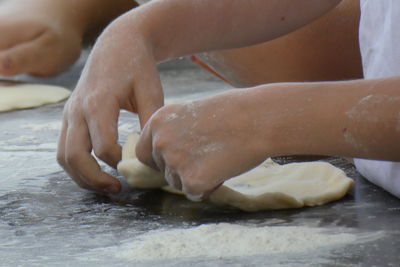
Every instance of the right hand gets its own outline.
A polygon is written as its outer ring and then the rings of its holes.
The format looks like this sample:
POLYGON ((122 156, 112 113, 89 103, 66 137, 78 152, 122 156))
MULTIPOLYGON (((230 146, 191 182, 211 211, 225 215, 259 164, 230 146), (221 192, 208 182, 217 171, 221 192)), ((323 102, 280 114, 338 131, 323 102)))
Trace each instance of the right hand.
POLYGON ((131 34, 126 34, 125 30, 132 31, 130 27, 125 27, 119 22, 113 24, 101 35, 90 56, 76 88, 65 106, 62 130, 59 138, 57 158, 59 163, 77 184, 83 188, 103 193, 118 193, 120 189, 120 183, 116 178, 101 170, 96 158, 91 154, 92 150, 98 158, 115 168, 121 159, 121 148, 118 144, 118 119, 120 108, 133 112, 137 112, 142 126, 157 109, 163 105, 163 95, 159 77, 155 62, 147 45, 142 42, 139 33, 132 39, 131 34))
POLYGON ((268 156, 273 153, 272 139, 264 136, 273 136, 272 131, 274 124, 267 122, 272 121, 266 117, 264 112, 259 112, 259 97, 252 97, 251 89, 241 91, 231 91, 208 98, 184 104, 169 105, 159 109, 151 118, 143 129, 142 134, 136 148, 136 152, 138 159, 147 165, 160 170, 165 176, 166 180, 171 187, 183 191, 189 199, 194 200, 204 199, 226 180, 248 170, 261 163, 268 156), (265 128, 268 135, 259 134, 261 128, 265 128), (258 126, 262 120, 266 125, 258 126), (265 148, 269 148, 267 154, 265 148))
POLYGON ((57 74, 66 69, 79 57, 81 50, 83 32, 81 28, 68 11, 64 10, 60 5, 50 5, 43 1, 8 0, 0 4, 0 75, 10 76, 25 73, 40 76, 48 76, 57 74))

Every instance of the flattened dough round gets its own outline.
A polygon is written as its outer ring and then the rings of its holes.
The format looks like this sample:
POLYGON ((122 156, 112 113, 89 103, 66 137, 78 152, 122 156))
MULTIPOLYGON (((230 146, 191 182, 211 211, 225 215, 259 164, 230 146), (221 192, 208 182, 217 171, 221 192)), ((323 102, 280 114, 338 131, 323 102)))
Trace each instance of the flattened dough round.
POLYGON ((0 112, 2 112, 20 109, 31 108, 53 103, 56 103, 65 99, 70 95, 70 91, 62 87, 49 85, 29 84, 24 84, 8 85, 0 84, 0 112))
MULTIPOLYGON (((277 209, 300 208, 306 206, 311 206, 322 205, 326 203, 340 199, 352 188, 354 182, 340 169, 326 162, 316 162, 294 163, 283 165, 279 165, 269 159, 261 165, 245 173, 227 180, 226 182, 210 195, 209 200, 218 205, 230 205, 245 211, 273 210, 277 209)), ((121 161, 118 166, 118 171, 126 177, 129 184, 135 188, 153 188, 162 187, 166 185, 164 178, 160 173, 153 170, 144 165, 137 160, 134 151, 136 143, 138 139, 138 134, 131 134, 128 139, 123 149, 123 156, 121 161)), ((167 188, 167 192, 177 192, 167 188)))
POLYGON ((340 169, 326 162, 315 162, 293 163, 283 165, 279 165, 269 159, 263 163, 250 171, 228 180, 224 184, 211 194, 210 199, 214 203, 222 205, 231 205, 246 211, 255 211, 269 209, 277 209, 298 208, 306 206, 316 206, 340 199, 351 189, 354 182, 340 169))

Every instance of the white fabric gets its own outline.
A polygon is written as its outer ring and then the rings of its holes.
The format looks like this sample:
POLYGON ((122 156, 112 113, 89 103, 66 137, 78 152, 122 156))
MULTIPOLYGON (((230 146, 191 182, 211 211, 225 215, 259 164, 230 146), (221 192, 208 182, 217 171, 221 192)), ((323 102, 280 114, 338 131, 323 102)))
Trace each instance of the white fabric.
MULTIPOLYGON (((379 78, 400 75, 400 0, 361 0, 360 42, 360 47, 362 56, 364 76, 366 79, 379 78)), ((366 178, 373 183, 383 188, 394 195, 400 198, 400 162, 392 162, 371 160, 355 159, 354 162, 359 172, 366 178)))
POLYGON ((400 32, 399 28, 400 24, 400 0, 361 0, 360 42, 360 46, 363 62, 364 77, 367 79, 378 78, 400 75, 400 32))

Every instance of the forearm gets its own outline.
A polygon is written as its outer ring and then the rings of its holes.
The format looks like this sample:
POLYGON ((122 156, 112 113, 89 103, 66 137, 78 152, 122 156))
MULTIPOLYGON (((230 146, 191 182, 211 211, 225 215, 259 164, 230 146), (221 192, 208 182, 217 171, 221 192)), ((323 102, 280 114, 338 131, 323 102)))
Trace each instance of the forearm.
MULTIPOLYGON (((400 77, 378 80, 363 80, 347 82, 324 83, 284 84, 273 87, 263 86, 251 89, 249 97, 253 107, 257 107, 257 111, 250 111, 250 117, 258 118, 263 117, 265 121, 272 121, 267 128, 263 128, 263 124, 257 123, 251 126, 256 128, 260 134, 258 139, 261 143, 268 138, 275 140, 272 144, 273 156, 308 154, 317 154, 380 159, 385 160, 400 161, 400 132, 399 128, 400 94, 400 77), (273 102, 274 107, 270 107, 273 102)), ((271 147, 264 147, 264 153, 270 153, 271 147)))
POLYGON ((238 0, 221 0, 217 1, 211 0, 195 1, 167 0, 165 1, 154 1, 123 16, 114 26, 118 28, 121 36, 136 34, 146 39, 147 45, 153 49, 156 60, 160 61, 192 53, 245 46, 270 40, 294 30, 317 18, 338 4, 340 0, 326 0, 322 1, 314 0, 295 1, 285 0, 250 0, 246 1, 238 0))

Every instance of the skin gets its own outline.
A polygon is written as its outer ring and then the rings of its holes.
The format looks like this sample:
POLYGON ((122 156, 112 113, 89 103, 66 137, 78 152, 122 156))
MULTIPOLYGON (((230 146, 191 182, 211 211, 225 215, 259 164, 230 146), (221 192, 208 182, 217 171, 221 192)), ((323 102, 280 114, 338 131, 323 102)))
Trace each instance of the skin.
POLYGON ((168 106, 159 110, 146 125, 137 148, 138 157, 147 164, 166 171, 166 177, 170 185, 182 190, 193 199, 204 198, 224 181, 254 167, 264 161, 266 157, 303 154, 316 155, 336 155, 398 161, 400 160, 398 140, 400 136, 397 125, 399 121, 398 112, 400 97, 398 90, 400 78, 395 77, 389 79, 328 83, 295 83, 263 85, 242 91, 232 91, 206 99, 186 104, 168 106), (175 119, 171 120, 171 113, 175 119))
MULTIPOLYGON (((117 121, 119 110, 124 109, 138 113, 143 127, 152 114, 163 105, 163 96, 158 74, 155 67, 155 63, 183 55, 214 50, 242 47, 271 40, 290 32, 312 21, 336 6, 340 1, 299 1, 295 4, 291 1, 268 1, 254 0, 250 2, 225 0, 216 2, 212 1, 190 1, 169 0, 156 1, 129 12, 115 21, 103 32, 94 48, 79 82, 65 109, 63 128, 59 140, 58 161, 70 175, 80 186, 100 192, 117 193, 120 189, 120 184, 115 178, 101 170, 91 153, 92 149, 96 156, 114 167, 120 159, 121 149, 117 143, 117 121)), ((173 174, 177 168, 169 165, 169 160, 164 159, 164 150, 154 150, 144 145, 139 145, 137 151, 142 161, 154 167, 154 158, 160 171, 171 168, 173 174)), ((158 134, 152 131, 145 130, 141 144, 152 143, 158 134)), ((187 177, 178 175, 186 194, 194 190, 191 186, 185 186, 187 177)), ((222 173, 229 167, 223 167, 219 169, 222 173)), ((248 169, 248 164, 244 164, 242 170, 248 169)))
MULTIPOLYGON (((238 86, 247 86, 269 82, 344 79, 360 77, 361 67, 356 36, 358 15, 358 1, 346 0, 327 15, 292 33, 266 43, 246 48, 209 52, 204 54, 204 59, 234 84, 238 86), (338 48, 347 48, 345 53, 331 57, 338 48), (336 31, 331 35, 324 34, 326 26, 336 31), (340 39, 333 36, 343 36, 340 39), (345 17, 349 19, 339 19, 345 17)), ((82 46, 85 42, 90 41, 115 17, 137 6, 132 0, 105 1, 85 0, 76 1, 30 0, 1 1, 0 19, 3 28, 0 43, 0 75, 11 75, 26 73, 43 76, 53 75, 67 68, 79 55, 82 46)), ((119 160, 121 150, 115 143, 115 121, 118 113, 117 108, 123 108, 133 111, 138 111, 143 125, 155 110, 162 105, 162 94, 156 89, 160 87, 154 67, 153 53, 149 51, 142 57, 132 56, 142 63, 147 62, 146 69, 138 69, 128 64, 124 69, 117 65, 115 76, 120 76, 119 71, 128 72, 132 70, 146 78, 134 82, 124 81, 108 81, 112 87, 117 85, 116 95, 128 92, 128 101, 113 101, 110 114, 100 108, 97 101, 103 97, 102 93, 82 94, 82 99, 70 101, 65 110, 65 117, 70 116, 68 110, 86 108, 85 114, 88 118, 82 119, 82 113, 77 117, 76 121, 84 121, 78 128, 77 133, 66 135, 65 131, 61 133, 58 160, 80 186, 101 192, 118 192, 119 186, 111 176, 100 171, 94 159, 86 154, 93 148, 98 156, 114 167, 119 160), (154 87, 149 96, 138 88, 134 93, 131 87, 154 87), (94 113, 104 116, 105 120, 96 122, 89 117, 94 113), (82 132, 90 130, 94 133, 92 137, 76 138, 82 132), (72 148, 65 149, 65 140, 71 140, 72 148), (82 154, 78 153, 82 148, 87 152, 82 154), (94 169, 82 168, 85 164, 94 169), (104 126, 111 123, 111 128, 104 126)), ((87 67, 91 73, 101 72, 92 67, 87 67)), ((74 129, 64 122, 64 128, 74 129)), ((88 87, 97 87, 89 82, 88 87)), ((95 58, 88 64, 95 64, 95 58)), ((100 76, 99 81, 107 82, 100 76)), ((100 45, 98 50, 105 49, 100 45)), ((220 48, 225 46, 214 46, 220 48)))
POLYGON ((0 2, 0 30, 2 34, 0 41, 0 75, 14 75, 24 73, 41 76, 55 75, 69 67, 79 56, 85 39, 93 37, 87 33, 95 33, 106 26, 112 19, 136 6, 135 2, 129 0, 103 1, 89 0, 8 0, 0 2))
MULTIPOLYGON (((116 193, 121 189, 118 180, 101 170, 92 153, 114 167, 120 158, 120 148, 117 144, 117 121, 119 110, 124 109, 137 112, 144 130, 137 151, 139 158, 147 164, 166 172, 169 183, 195 199, 204 197, 226 179, 253 167, 269 156, 300 154, 318 154, 352 156, 390 160, 399 160, 398 152, 397 109, 400 99, 396 89, 400 85, 397 77, 389 79, 332 83, 298 83, 263 85, 243 91, 234 91, 196 102, 159 108, 163 105, 163 97, 158 74, 155 67, 156 63, 183 55, 202 52, 236 48, 264 42, 279 37, 312 21, 335 6, 340 1, 263 1, 259 0, 245 1, 191 1, 165 0, 152 3, 126 14, 111 24, 101 36, 90 57, 75 91, 65 107, 63 126, 59 141, 58 161, 75 181, 82 187, 100 192, 116 193), (176 119, 170 120, 172 113, 176 119)), ((15 43, 27 42, 30 38, 15 43)))
POLYGON ((358 32, 360 13, 359 0, 347 0, 341 2, 338 6, 313 22, 291 33, 265 43, 237 49, 204 52, 197 56, 231 84, 237 87, 247 87, 269 83, 282 82, 317 81, 325 81, 346 80, 362 78, 362 68, 358 37, 358 32), (329 34, 326 33, 329 28, 329 34))

